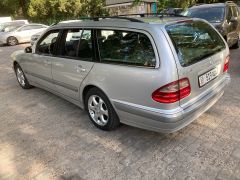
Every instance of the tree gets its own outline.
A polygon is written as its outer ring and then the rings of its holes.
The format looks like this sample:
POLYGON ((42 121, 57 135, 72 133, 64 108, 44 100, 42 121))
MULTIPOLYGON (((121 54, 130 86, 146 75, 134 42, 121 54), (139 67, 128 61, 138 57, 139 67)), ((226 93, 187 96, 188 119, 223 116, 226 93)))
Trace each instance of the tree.
POLYGON ((104 9, 105 1, 103 0, 30 0, 29 6, 28 9, 28 14, 30 18, 34 21, 43 22, 47 20, 50 24, 58 21, 72 19, 78 19, 81 17, 89 17, 100 16, 106 13, 107 13, 105 7, 104 9))
MULTIPOLYGON (((171 0, 158 0, 158 5, 159 9, 162 9, 170 7, 177 7, 186 8, 192 5, 199 3, 210 3, 221 2, 225 2, 228 0, 173 0, 175 1, 171 0)), ((143 0, 135 0, 135 4, 140 2, 143 0)), ((237 2, 236 0, 234 1, 237 2)))

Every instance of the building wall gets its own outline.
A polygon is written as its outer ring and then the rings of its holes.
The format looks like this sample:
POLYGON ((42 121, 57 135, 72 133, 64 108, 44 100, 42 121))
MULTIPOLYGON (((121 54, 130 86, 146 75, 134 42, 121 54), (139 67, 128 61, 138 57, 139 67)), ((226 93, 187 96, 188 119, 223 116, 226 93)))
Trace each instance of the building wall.
POLYGON ((109 0, 107 5, 106 7, 109 11, 111 16, 112 15, 117 15, 132 14, 136 14, 151 13, 155 13, 154 10, 155 9, 154 6, 153 0, 150 1, 152 2, 143 2, 135 6, 132 5, 132 2, 129 2, 129 1, 130 0, 109 0), (120 3, 118 2, 123 2, 123 1, 126 3, 120 3), (116 3, 114 4, 110 4, 114 2, 113 1, 116 3), (128 1, 128 2, 126 2, 124 1, 128 1))

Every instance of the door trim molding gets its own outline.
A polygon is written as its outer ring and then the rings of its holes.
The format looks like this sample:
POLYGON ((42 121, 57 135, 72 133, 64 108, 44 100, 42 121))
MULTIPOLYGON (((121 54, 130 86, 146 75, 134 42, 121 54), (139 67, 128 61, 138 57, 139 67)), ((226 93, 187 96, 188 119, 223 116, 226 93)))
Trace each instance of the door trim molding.
POLYGON ((37 74, 27 71, 25 71, 25 73, 35 77, 49 82, 59 86, 63 87, 72 91, 77 92, 79 91, 78 87, 73 86, 59 81, 54 80, 50 78, 37 74))

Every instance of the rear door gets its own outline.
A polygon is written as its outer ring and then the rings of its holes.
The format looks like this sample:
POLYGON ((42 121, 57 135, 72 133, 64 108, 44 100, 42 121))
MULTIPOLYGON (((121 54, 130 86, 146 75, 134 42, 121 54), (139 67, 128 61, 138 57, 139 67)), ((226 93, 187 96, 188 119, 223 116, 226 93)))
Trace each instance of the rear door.
POLYGON ((53 79, 55 86, 56 91, 69 97, 76 100, 79 100, 79 89, 80 85, 92 68, 94 64, 93 59, 93 40, 92 36, 93 32, 92 30, 72 29, 67 29, 69 30, 64 30, 58 53, 58 58, 54 59, 52 63, 52 73, 53 79))
POLYGON ((196 20, 187 20, 176 24, 170 25, 166 27, 168 33, 175 47, 177 55, 177 59, 176 63, 178 69, 179 79, 188 78, 191 86, 191 95, 181 100, 180 103, 181 106, 186 103, 193 99, 198 98, 206 92, 210 90, 212 86, 220 81, 223 77, 223 66, 226 59, 228 55, 226 49, 226 45, 223 40, 220 34, 209 25, 208 23, 196 20))

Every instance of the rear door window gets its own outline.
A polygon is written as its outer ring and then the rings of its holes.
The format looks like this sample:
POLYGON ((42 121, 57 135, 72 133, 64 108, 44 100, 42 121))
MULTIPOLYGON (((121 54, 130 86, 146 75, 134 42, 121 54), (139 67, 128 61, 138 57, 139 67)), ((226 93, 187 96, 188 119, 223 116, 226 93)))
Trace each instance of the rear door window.
POLYGON ((197 21, 187 20, 188 21, 181 22, 174 24, 166 26, 166 29, 175 47, 180 63, 183 67, 185 67, 198 62, 217 53, 225 49, 225 44, 221 37, 210 25, 206 23, 201 21, 197 21))
POLYGON ((129 65, 149 67, 155 67, 156 63, 156 60, 154 50, 150 40, 145 34, 136 32, 129 31, 113 30, 98 30, 97 35, 99 50, 101 61, 101 62, 106 63, 122 64, 129 65))
POLYGON ((64 43, 63 47, 61 51, 62 55, 61 53, 62 56, 71 57, 77 57, 77 51, 79 44, 80 39, 81 39, 82 32, 81 28, 80 30, 78 29, 74 29, 76 30, 68 30, 65 32, 65 36, 64 43))
POLYGON ((93 59, 92 37, 92 30, 73 29, 71 30, 65 30, 63 34, 61 45, 60 49, 58 50, 61 57, 68 57, 76 59, 84 60, 88 61, 92 61, 93 59))

